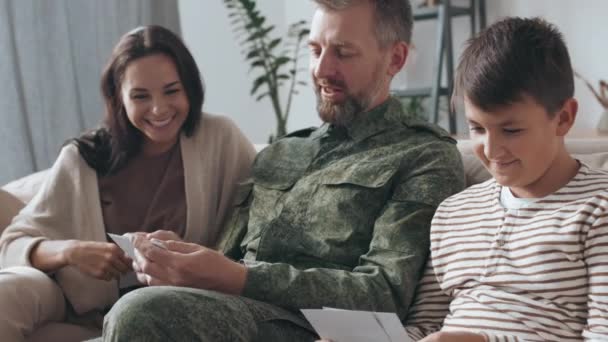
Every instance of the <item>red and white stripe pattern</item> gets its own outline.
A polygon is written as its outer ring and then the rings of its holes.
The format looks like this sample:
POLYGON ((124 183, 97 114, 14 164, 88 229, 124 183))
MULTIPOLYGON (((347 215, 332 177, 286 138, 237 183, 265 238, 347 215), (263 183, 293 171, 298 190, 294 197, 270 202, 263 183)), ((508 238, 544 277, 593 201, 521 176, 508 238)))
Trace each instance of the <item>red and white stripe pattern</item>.
POLYGON ((406 328, 412 338, 421 338, 435 331, 466 330, 484 334, 489 341, 608 341, 608 173, 590 168, 583 164, 578 173, 566 186, 553 194, 518 209, 504 209, 500 202, 501 186, 492 180, 474 186, 445 200, 438 209, 432 222, 431 235, 431 257, 417 291, 417 296, 411 309, 406 328))

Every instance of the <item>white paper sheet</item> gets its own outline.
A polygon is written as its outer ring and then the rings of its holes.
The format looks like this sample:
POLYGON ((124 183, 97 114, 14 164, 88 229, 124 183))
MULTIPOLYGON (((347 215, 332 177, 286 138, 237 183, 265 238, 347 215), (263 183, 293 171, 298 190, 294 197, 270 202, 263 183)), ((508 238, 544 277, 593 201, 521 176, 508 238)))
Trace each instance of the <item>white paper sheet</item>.
POLYGON ((126 236, 109 233, 107 233, 114 242, 133 260, 135 260, 135 250, 130 238, 126 236))
POLYGON ((329 308, 321 309, 309 309, 301 310, 318 334, 323 338, 329 339, 335 342, 367 342, 371 341, 380 342, 413 342, 407 335, 398 317, 393 313, 380 313, 365 311, 360 311, 344 310, 329 308))
MULTIPOLYGON (((126 236, 109 233, 107 233, 110 238, 133 260, 135 260, 135 250, 130 238, 126 236)), ((141 285, 137 279, 135 273, 131 271, 121 276, 119 280, 119 288, 126 288, 134 286, 141 285)))

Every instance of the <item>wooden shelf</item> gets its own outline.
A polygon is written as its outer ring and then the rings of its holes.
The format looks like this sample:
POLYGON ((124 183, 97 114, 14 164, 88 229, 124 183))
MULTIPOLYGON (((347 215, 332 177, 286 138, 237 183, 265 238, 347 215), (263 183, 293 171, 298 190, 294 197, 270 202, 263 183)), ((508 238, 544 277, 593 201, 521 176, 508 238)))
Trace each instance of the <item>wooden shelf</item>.
MULTIPOLYGON (((392 94, 397 97, 428 97, 432 95, 432 88, 428 87, 426 88, 418 88, 399 90, 391 90, 392 94)), ((441 87, 439 90, 439 95, 443 96, 448 95, 448 89, 445 87, 441 87)))
MULTIPOLYGON (((434 7, 422 7, 414 10, 413 15, 413 19, 417 21, 418 20, 426 20, 435 19, 439 17, 439 10, 436 6, 434 7)), ((452 17, 461 16, 466 16, 471 15, 472 9, 468 7, 451 6, 450 13, 452 17)))
MULTIPOLYGON (((453 87, 454 68, 453 61, 452 24, 452 18, 456 17, 469 16, 471 27, 471 36, 478 32, 477 26, 477 12, 479 12, 479 30, 485 28, 485 0, 469 0, 469 6, 456 5, 452 7, 451 0, 442 0, 437 2, 437 6, 427 7, 420 7, 413 10, 413 18, 415 21, 426 20, 436 20, 438 24, 435 59, 432 72, 433 78, 431 87, 400 90, 392 90, 392 94, 398 98, 419 97, 430 97, 429 120, 434 123, 439 123, 439 98, 445 96, 449 100, 453 87), (445 68, 445 78, 448 80, 446 86, 442 85, 444 66, 445 68)), ((451 106, 448 106, 447 114, 448 120, 448 129, 450 133, 455 134, 457 129, 456 120, 456 114, 451 106)))

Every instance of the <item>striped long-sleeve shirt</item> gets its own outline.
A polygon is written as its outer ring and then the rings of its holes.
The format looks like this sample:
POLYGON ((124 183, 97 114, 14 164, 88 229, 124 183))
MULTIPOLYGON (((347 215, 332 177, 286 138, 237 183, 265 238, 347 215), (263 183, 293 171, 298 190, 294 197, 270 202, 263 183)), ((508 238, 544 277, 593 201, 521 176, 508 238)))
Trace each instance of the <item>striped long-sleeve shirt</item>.
POLYGON ((432 222, 431 235, 431 256, 409 315, 406 328, 411 337, 420 338, 438 330, 450 331, 465 330, 483 334, 491 341, 608 341, 608 173, 590 168, 583 164, 574 178, 564 187, 550 195, 517 209, 505 209, 500 202, 501 186, 492 180, 474 186, 445 200, 438 209, 432 222))

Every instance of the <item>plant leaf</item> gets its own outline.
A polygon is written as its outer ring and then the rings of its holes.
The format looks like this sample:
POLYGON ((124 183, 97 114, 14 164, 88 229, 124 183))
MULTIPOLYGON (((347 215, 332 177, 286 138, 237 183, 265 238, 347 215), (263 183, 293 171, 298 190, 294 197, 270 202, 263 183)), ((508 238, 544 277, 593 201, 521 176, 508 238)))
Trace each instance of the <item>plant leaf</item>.
POLYGON ((261 31, 262 36, 267 36, 267 34, 271 32, 273 29, 274 31, 275 26, 273 25, 270 26, 266 28, 261 31))
POLYGON ((256 60, 250 64, 250 69, 252 69, 258 67, 263 67, 265 64, 265 60, 256 60))
POLYGON ((268 78, 266 75, 262 75, 260 76, 254 80, 254 82, 250 92, 250 95, 254 95, 257 91, 259 88, 259 87, 268 82, 268 78))
POLYGON ((275 58, 277 59, 273 62, 272 67, 273 70, 278 70, 279 67, 291 61, 291 58, 284 56, 280 56, 282 57, 275 58))
POLYGON ((255 2, 253 1, 242 0, 241 2, 246 11, 252 11, 255 7, 255 2))
POLYGON ((259 50, 257 49, 253 49, 255 50, 251 50, 246 56, 246 60, 248 60, 259 56, 259 50))
POLYGON ((260 101, 263 98, 269 95, 269 92, 266 92, 260 95, 256 98, 256 101, 260 101))
POLYGON ((277 46, 282 40, 281 38, 277 38, 273 40, 268 44, 268 50, 271 50, 277 46))

